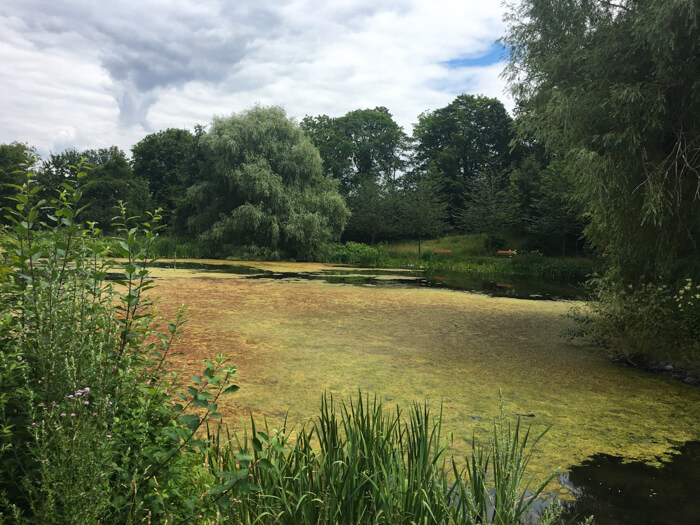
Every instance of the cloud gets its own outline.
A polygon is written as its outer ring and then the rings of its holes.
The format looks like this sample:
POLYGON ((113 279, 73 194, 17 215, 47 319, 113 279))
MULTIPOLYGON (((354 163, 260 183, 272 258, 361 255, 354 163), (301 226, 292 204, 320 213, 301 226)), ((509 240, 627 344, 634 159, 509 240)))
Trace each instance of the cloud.
POLYGON ((255 103, 283 105, 294 118, 324 113, 335 117, 358 108, 386 106, 408 131, 420 112, 443 106, 463 91, 503 97, 503 83, 498 76, 502 65, 492 63, 493 43, 502 33, 501 8, 495 3, 471 0, 433 0, 344 1, 292 0, 263 4, 249 0, 196 2, 155 0, 113 2, 25 0, 11 0, 0 8, 0 56, 5 66, 0 73, 7 109, 0 118, 0 141, 27 140, 42 150, 115 144, 127 149, 149 132, 170 127, 186 127, 209 122, 212 115, 241 111, 255 103), (479 62, 462 61, 487 56, 479 62))

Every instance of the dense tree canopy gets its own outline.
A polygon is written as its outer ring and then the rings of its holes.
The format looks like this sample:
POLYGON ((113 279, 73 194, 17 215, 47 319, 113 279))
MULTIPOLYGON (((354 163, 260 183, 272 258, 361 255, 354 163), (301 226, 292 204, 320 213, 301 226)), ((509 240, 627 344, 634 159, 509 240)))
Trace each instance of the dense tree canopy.
POLYGON ((300 126, 319 149, 325 172, 340 182, 341 192, 347 201, 351 214, 344 237, 348 239, 373 243, 378 240, 396 237, 398 225, 398 178, 407 165, 408 138, 386 108, 378 107, 373 109, 354 110, 339 118, 331 118, 325 115, 304 118, 300 126))
POLYGON ((328 242, 339 240, 349 214, 334 180, 323 173, 318 151, 297 125, 288 119, 281 108, 256 107, 250 110, 224 118, 215 118, 209 130, 200 140, 203 163, 199 178, 187 191, 187 203, 190 213, 188 225, 212 253, 222 250, 223 246, 244 246, 268 256, 285 255, 307 260, 318 256, 328 242))
POLYGON ((661 2, 626 0, 611 2, 584 0, 525 0, 510 8, 509 30, 504 42, 512 49, 509 76, 513 92, 527 110, 526 131, 534 134, 553 151, 561 152, 577 175, 575 195, 590 220, 586 233, 599 249, 609 253, 621 284, 652 279, 677 280, 685 276, 700 277, 699 239, 700 235, 700 32, 698 14, 700 10, 697 0, 668 0, 661 2))
POLYGON ((43 161, 37 172, 36 179, 41 188, 41 196, 46 199, 56 198, 56 192, 63 190, 62 184, 66 183, 75 188, 79 186, 82 192, 81 204, 84 208, 81 216, 83 221, 95 222, 102 231, 111 231, 113 219, 119 213, 119 201, 125 202, 127 215, 142 217, 152 207, 145 179, 134 176, 130 163, 123 151, 114 146, 109 148, 92 149, 81 152, 74 150, 67 150, 59 154, 52 154, 43 161), (84 160, 87 175, 83 179, 77 180, 77 168, 84 160))
MULTIPOLYGON (((153 205, 161 209, 164 222, 170 226, 175 226, 174 212, 181 205, 187 188, 191 179, 195 176, 199 169, 198 160, 198 136, 203 133, 202 127, 197 127, 194 134, 184 129, 176 129, 172 128, 148 135, 132 148, 134 175, 147 181, 153 205)), ((182 224, 186 221, 180 220, 176 229, 182 230, 182 224)))
POLYGON ((423 170, 430 173, 440 181, 444 187, 444 196, 449 204, 454 224, 459 215, 466 207, 470 191, 470 184, 484 172, 501 173, 510 166, 510 143, 512 136, 512 120, 501 102, 493 98, 463 94, 445 107, 420 115, 418 122, 414 129, 414 140, 416 144, 416 163, 423 170))
POLYGON ((351 111, 342 117, 333 118, 323 115, 316 117, 305 117, 300 126, 319 149, 324 165, 324 170, 339 181, 344 195, 350 195, 369 178, 381 183, 394 183, 399 172, 404 168, 407 145, 407 136, 393 118, 386 107, 351 111))
POLYGON ((92 167, 88 172, 81 186, 83 194, 82 202, 86 207, 83 213, 83 220, 96 222, 101 229, 111 230, 113 219, 118 214, 120 200, 125 203, 128 216, 145 217, 145 213, 152 207, 149 197, 148 188, 145 180, 134 176, 131 166, 123 151, 114 147, 83 151, 82 156, 92 167))

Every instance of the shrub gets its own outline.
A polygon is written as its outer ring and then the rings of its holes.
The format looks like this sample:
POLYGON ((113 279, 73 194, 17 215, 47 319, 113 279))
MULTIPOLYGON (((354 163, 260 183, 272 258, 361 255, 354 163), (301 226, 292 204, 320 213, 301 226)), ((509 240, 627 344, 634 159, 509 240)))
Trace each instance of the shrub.
POLYGON ((350 241, 344 244, 337 244, 331 245, 328 249, 327 261, 344 264, 350 264, 370 266, 378 266, 382 260, 382 256, 379 250, 365 244, 350 241))
POLYGON ((595 344, 606 347, 615 358, 641 354, 661 359, 669 359, 695 367, 700 366, 700 287, 689 278, 675 287, 653 283, 625 287, 615 286, 607 279, 598 279, 595 283, 598 293, 597 300, 591 302, 587 310, 577 309, 572 312, 572 317, 579 323, 579 329, 571 335, 587 337, 595 344))
POLYGON ((128 523, 150 519, 165 522, 173 516, 188 520, 202 512, 201 488, 193 484, 202 469, 200 442, 195 433, 209 418, 216 417, 216 398, 236 388, 228 384, 235 372, 223 358, 207 363, 203 377, 192 377, 192 386, 167 371, 167 358, 178 338, 183 321, 182 313, 174 322, 160 322, 145 292, 153 286, 147 270, 160 217, 153 215, 141 225, 126 217, 125 207, 115 225, 121 236, 114 242, 108 242, 92 224, 85 228, 79 221, 81 192, 66 184, 52 202, 37 200, 38 189, 30 177, 19 187, 5 212, 10 224, 0 239, 0 303, 3 312, 0 323, 0 520, 70 523, 128 523), (117 268, 104 255, 110 248, 126 261, 121 269, 123 280, 105 282, 106 273, 117 268), (173 404, 173 396, 179 396, 183 402, 173 404))

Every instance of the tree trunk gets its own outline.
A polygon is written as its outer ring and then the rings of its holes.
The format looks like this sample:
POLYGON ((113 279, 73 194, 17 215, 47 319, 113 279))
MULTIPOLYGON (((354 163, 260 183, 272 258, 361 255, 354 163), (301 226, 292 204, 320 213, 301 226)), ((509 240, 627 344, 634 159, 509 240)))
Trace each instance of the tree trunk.
POLYGON ((566 253, 566 233, 563 233, 562 236, 562 257, 565 257, 566 253))

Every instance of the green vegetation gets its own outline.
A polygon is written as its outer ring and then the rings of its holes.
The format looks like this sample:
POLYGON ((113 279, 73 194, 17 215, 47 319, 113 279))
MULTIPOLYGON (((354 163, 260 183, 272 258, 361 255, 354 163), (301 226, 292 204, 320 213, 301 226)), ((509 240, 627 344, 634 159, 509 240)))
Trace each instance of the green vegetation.
MULTIPOLYGON (((526 480, 525 472, 534 447, 542 436, 532 439, 528 431, 522 433, 519 422, 513 427, 506 421, 502 410, 494 425, 492 438, 487 445, 474 442, 472 454, 463 468, 445 455, 450 436, 443 435, 441 414, 435 417, 426 405, 414 404, 406 417, 398 410, 386 411, 380 401, 360 393, 355 400, 337 407, 332 397, 324 396, 319 414, 312 423, 300 429, 291 440, 286 428, 270 431, 267 425, 261 430, 251 418, 249 431, 240 434, 218 431, 209 437, 213 443, 208 463, 213 474, 226 482, 225 489, 240 495, 233 500, 225 499, 223 517, 237 523, 315 524, 320 523, 375 524, 416 523, 462 524, 493 523, 504 525, 524 523, 533 519, 532 506, 555 474, 535 486, 526 480)), ((554 504, 538 523, 553 523, 559 513, 554 504)))
POLYGON ((503 241, 503 248, 516 249, 516 255, 509 257, 497 257, 493 255, 493 249, 487 248, 489 241, 488 235, 454 235, 423 241, 423 253, 418 252, 416 244, 407 242, 384 245, 380 247, 380 265, 388 267, 422 267, 436 269, 452 269, 468 271, 491 277, 527 277, 556 282, 581 284, 592 278, 603 267, 602 263, 594 259, 581 257, 560 258, 543 256, 537 252, 529 252, 519 249, 527 241, 514 237, 509 241, 503 241))
POLYGON ((369 266, 379 266, 382 261, 382 255, 379 250, 361 243, 355 243, 350 241, 344 244, 336 244, 331 247, 327 256, 327 261, 336 263, 369 266))
MULTIPOLYGON (((318 422, 300 431, 260 432, 251 421, 251 434, 235 435, 222 426, 212 432, 211 421, 220 417, 217 405, 224 395, 239 389, 230 382, 237 374, 224 357, 206 361, 203 375, 184 378, 170 371, 169 362, 185 321, 182 311, 172 323, 158 318, 146 292, 154 285, 148 273, 161 216, 153 214, 142 224, 128 217, 124 205, 115 223, 116 239, 105 239, 92 223, 86 228, 79 221, 81 191, 65 183, 64 188, 51 202, 37 197, 43 190, 29 177, 11 199, 13 206, 4 208, 10 225, 2 235, 0 298, 4 314, 0 328, 0 517, 3 521, 64 523, 211 522, 225 516, 238 522, 279 523, 480 523, 519 524, 529 517, 534 498, 526 498, 522 481, 536 441, 505 423, 502 410, 489 445, 477 445, 465 471, 447 460, 440 416, 433 418, 426 406, 415 405, 405 420, 399 411, 385 415, 381 404, 359 395, 357 403, 337 408, 324 397, 318 422), (104 280, 118 268, 104 255, 112 249, 123 259, 121 280, 104 280), (42 212, 50 222, 39 221, 42 212)), ((82 165, 72 167, 78 180, 88 176, 82 165)), ((554 507, 543 520, 550 523, 558 511, 554 507)), ((550 480, 545 480, 534 493, 538 496, 550 480)))
POLYGON ((348 212, 337 190, 337 183, 323 173, 318 152, 297 126, 287 118, 282 109, 257 107, 238 115, 215 119, 209 131, 199 140, 204 163, 202 172, 187 190, 188 230, 196 236, 208 255, 222 257, 232 254, 226 250, 226 246, 243 247, 248 251, 273 259, 283 256, 307 260, 317 259, 328 243, 338 240, 347 220, 348 212))
MULTIPOLYGON (((422 113, 409 137, 385 107, 352 110, 342 117, 308 116, 298 125, 280 107, 256 107, 189 130, 169 129, 148 135, 132 148, 133 160, 117 147, 60 152, 39 160, 32 146, 16 142, 0 145, 0 196, 3 206, 0 239, 0 520, 35 523, 185 523, 231 521, 247 523, 523 523, 551 476, 529 494, 524 474, 539 439, 507 423, 502 409, 488 444, 474 440, 464 466, 447 456, 450 439, 442 434, 442 417, 417 404, 404 415, 362 395, 341 406, 324 396, 317 419, 299 429, 261 430, 252 416, 249 433, 213 425, 225 394, 235 392, 236 369, 222 356, 206 360, 203 375, 180 377, 169 366, 185 320, 181 309, 172 322, 159 317, 147 291, 154 287, 149 265, 157 257, 321 261, 358 265, 461 270, 490 278, 524 277, 577 284, 589 279, 597 299, 573 312, 577 334, 617 355, 646 354, 700 369, 700 6, 697 0, 638 1, 524 0, 508 5, 506 44, 510 54, 507 76, 517 107, 513 118, 498 99, 462 93, 444 107, 422 113), (495 257, 503 248, 518 251, 511 257, 495 257)), ((302 320, 296 326, 272 310, 240 324, 283 326, 286 349, 300 364, 278 355, 258 368, 284 364, 277 381, 290 382, 298 370, 311 368, 304 338, 313 332, 316 359, 323 354, 318 341, 354 357, 352 375, 371 357, 357 349, 357 340, 387 326, 431 351, 403 362, 418 370, 442 358, 433 371, 474 373, 473 363, 486 362, 478 374, 530 381, 522 348, 503 340, 500 328, 463 330, 464 303, 451 302, 449 323, 445 321, 444 296, 433 296, 418 309, 415 298, 373 295, 364 314, 372 330, 347 314, 337 293, 306 319, 301 312, 320 292, 298 290, 282 304, 302 320), (467 345, 466 337, 490 339, 498 359, 490 362, 467 345), (341 345, 325 322, 338 313, 348 331, 341 345), (428 338, 424 327, 405 320, 423 319, 437 331, 428 338), (398 320, 399 300, 411 305, 398 320)), ((382 343, 368 342, 385 373, 406 374, 382 343)), ((696 428, 687 423, 678 432, 637 447, 667 452, 667 440, 688 437, 696 428)), ((498 303, 475 307, 469 310, 482 327, 498 303)), ((531 321, 513 307, 507 320, 524 332, 531 321)), ((649 393, 641 402, 621 401, 639 412, 655 400, 649 393)), ((272 304, 279 297, 268 289, 258 303, 272 304)), ((557 356, 540 357, 537 374, 557 356)), ((581 387, 578 375, 565 388, 581 387)), ((556 520, 554 507, 541 520, 556 520)))
POLYGON ((521 106, 519 122, 521 137, 532 137, 556 157, 568 172, 574 173, 572 195, 588 221, 586 236, 599 252, 610 254, 603 278, 597 281, 599 301, 593 306, 597 313, 589 319, 590 333, 601 337, 614 352, 624 354, 655 348, 658 354, 677 355, 680 344, 690 361, 698 361, 695 329, 686 328, 700 325, 697 309, 692 315, 676 307, 673 298, 687 283, 700 281, 698 242, 700 235, 700 129, 697 118, 700 107, 699 75, 700 29, 698 3, 694 0, 594 2, 559 0, 527 0, 510 8, 505 42, 510 48, 509 76, 512 89, 521 106))
MULTIPOLYGON (((148 518, 159 521, 196 516, 204 486, 193 485, 203 471, 198 430, 207 420, 218 417, 215 406, 220 395, 238 388, 228 383, 236 374, 223 358, 207 361, 203 376, 185 380, 168 371, 169 355, 182 330, 182 313, 171 323, 157 318, 144 292, 152 287, 147 264, 159 217, 154 215, 142 226, 127 218, 124 207, 114 227, 119 232, 118 255, 125 259, 121 280, 106 282, 107 274, 117 268, 103 257, 108 245, 93 224, 86 228, 79 222, 81 192, 68 184, 50 201, 37 198, 42 189, 27 178, 22 185, 16 185, 11 207, 4 208, 10 226, 1 234, 0 299, 3 314, 0 325, 0 515, 2 522, 55 523, 133 523, 148 518), (48 222, 39 221, 43 213, 48 222)), ((78 180, 89 177, 80 165, 73 168, 78 180)))

